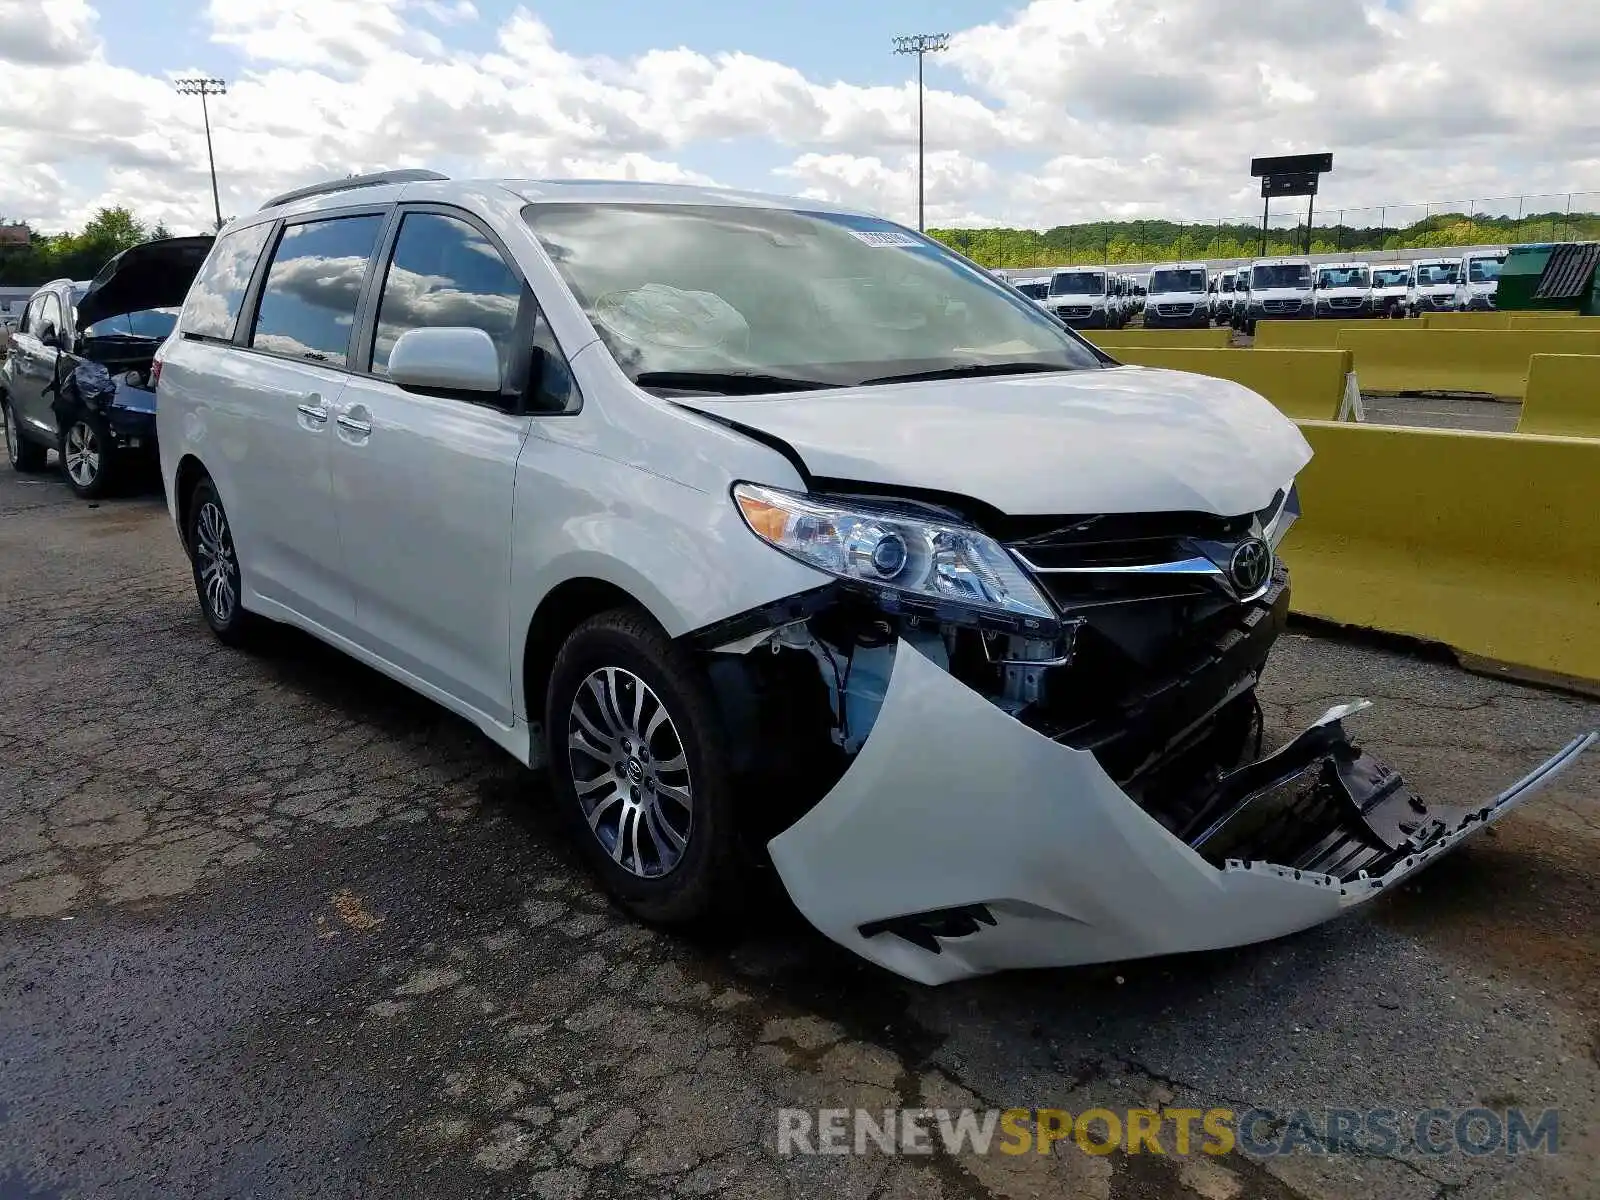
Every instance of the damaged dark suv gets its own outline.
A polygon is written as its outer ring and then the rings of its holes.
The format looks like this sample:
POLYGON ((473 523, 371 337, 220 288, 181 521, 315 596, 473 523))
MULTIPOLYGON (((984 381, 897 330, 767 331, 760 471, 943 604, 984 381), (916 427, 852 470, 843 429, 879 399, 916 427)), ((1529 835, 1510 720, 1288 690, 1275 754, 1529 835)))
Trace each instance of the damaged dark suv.
POLYGON ((213 240, 209 237, 185 237, 142 243, 112 258, 88 284, 61 279, 42 286, 29 301, 7 348, 0 379, 0 405, 9 460, 16 471, 33 472, 44 470, 49 450, 57 449, 66 481, 79 496, 92 499, 115 487, 137 460, 157 460, 155 353, 175 327, 177 310, 213 240))
POLYGON ((1312 452, 1297 427, 1258 395, 1226 380, 1116 364, 1014 290, 928 238, 879 218, 803 200, 648 184, 449 180, 428 171, 339 180, 285 195, 223 231, 162 354, 159 415, 163 477, 206 621, 231 644, 264 618, 295 624, 456 711, 530 766, 548 762, 557 801, 605 888, 645 919, 684 922, 749 909, 749 867, 771 865, 802 914, 838 943, 905 976, 932 983, 1009 967, 1071 964, 1232 945, 1303 929, 1369 899, 1528 797, 1591 744, 1583 736, 1496 798, 1462 804, 1424 802, 1344 735, 1357 703, 1335 707, 1281 750, 1265 754, 1255 688, 1288 612, 1288 577, 1276 551, 1299 510, 1295 480, 1312 452))

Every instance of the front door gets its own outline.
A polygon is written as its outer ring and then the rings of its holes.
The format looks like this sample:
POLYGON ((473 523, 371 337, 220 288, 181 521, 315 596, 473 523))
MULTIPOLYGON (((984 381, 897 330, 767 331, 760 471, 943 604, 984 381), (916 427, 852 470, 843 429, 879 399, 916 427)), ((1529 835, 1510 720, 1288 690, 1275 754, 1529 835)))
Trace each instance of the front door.
POLYGON ((359 640, 372 652, 503 726, 512 725, 509 586, 513 497, 517 459, 532 423, 522 407, 518 381, 526 378, 532 337, 533 300, 519 273, 481 227, 464 215, 434 210, 406 211, 398 227, 378 295, 372 336, 339 403, 332 446, 335 482, 347 572, 354 594, 359 640), (502 396, 498 403, 404 391, 385 378, 389 353, 400 334, 421 326, 473 326, 486 330, 501 352, 502 396))
POLYGON ((10 350, 12 357, 10 396, 14 414, 20 426, 26 429, 34 440, 55 443, 58 434, 57 421, 52 406, 55 397, 52 386, 60 353, 55 344, 64 336, 64 318, 58 297, 53 292, 44 292, 30 302, 25 323, 26 328, 13 335, 10 350))

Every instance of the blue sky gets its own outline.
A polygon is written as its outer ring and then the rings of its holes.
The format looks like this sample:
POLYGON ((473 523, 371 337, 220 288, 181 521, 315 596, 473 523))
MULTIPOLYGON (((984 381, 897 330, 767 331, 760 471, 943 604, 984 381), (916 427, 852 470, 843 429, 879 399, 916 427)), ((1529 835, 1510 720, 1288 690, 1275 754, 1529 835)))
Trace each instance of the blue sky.
POLYGON ((197 101, 173 93, 173 75, 202 72, 227 78, 231 92, 212 109, 224 209, 238 212, 270 193, 346 170, 426 163, 454 173, 582 174, 718 184, 803 194, 915 220, 915 63, 891 52, 894 34, 950 32, 951 51, 928 60, 928 219, 937 225, 1056 224, 1111 216, 1246 220, 1259 211, 1247 163, 1256 154, 1331 149, 1337 161, 1317 205, 1322 211, 1427 202, 1599 188, 1600 5, 1553 0, 945 0, 746 5, 727 0, 578 2, 425 0, 52 0, 42 5, 0 1, 0 215, 69 228, 102 203, 122 203, 177 230, 204 226, 211 204, 197 101), (75 97, 70 121, 58 117, 61 96, 75 97))

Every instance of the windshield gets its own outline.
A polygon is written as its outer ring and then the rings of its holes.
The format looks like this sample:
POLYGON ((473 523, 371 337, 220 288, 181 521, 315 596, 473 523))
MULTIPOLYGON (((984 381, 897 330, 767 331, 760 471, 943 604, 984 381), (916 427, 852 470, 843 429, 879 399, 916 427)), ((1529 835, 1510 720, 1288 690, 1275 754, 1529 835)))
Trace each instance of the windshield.
POLYGON ((1369 270, 1365 267, 1351 267, 1347 268, 1325 268, 1319 271, 1317 285, 1318 289, 1343 288, 1365 288, 1369 286, 1369 270))
POLYGON ((775 376, 827 385, 850 385, 895 375, 1019 364, 1025 369, 1080 369, 1100 366, 1096 355, 1035 304, 931 240, 880 219, 840 214, 735 206, 532 203, 522 213, 615 360, 635 380, 652 373, 775 376))
POLYGON ((1202 292, 1206 291, 1206 272, 1202 269, 1167 269, 1154 271, 1150 277, 1149 290, 1157 293, 1202 292))
POLYGON ((1479 283, 1495 281, 1500 275, 1503 259, 1487 258, 1482 259, 1474 258, 1468 260, 1468 281, 1472 283, 1479 283))
POLYGON ((1048 293, 1053 296, 1068 295, 1099 295, 1105 292, 1105 276, 1099 272, 1062 272, 1052 276, 1048 293))
POLYGON ((161 308, 138 311, 106 318, 88 327, 84 332, 85 337, 97 338, 117 336, 164 340, 172 331, 176 323, 179 310, 174 308, 161 308))
POLYGON ((1044 299, 1048 295, 1049 287, 1048 281, 1030 281, 1017 284, 1018 290, 1031 299, 1037 300, 1044 299))
POLYGON ((1311 267, 1307 264, 1281 264, 1277 265, 1255 266, 1252 271, 1251 289, 1294 288, 1305 288, 1311 285, 1311 267))
POLYGON ((1232 293, 1235 289, 1235 276, 1230 274, 1222 277, 1219 284, 1219 291, 1232 293))
POLYGON ((1373 285, 1380 288, 1387 287, 1406 286, 1409 282, 1410 273, 1408 269, 1398 268, 1381 268, 1374 271, 1373 276, 1373 285))
POLYGON ((1419 264, 1415 267, 1418 286, 1430 286, 1457 283, 1459 278, 1459 264, 1453 263, 1419 264))

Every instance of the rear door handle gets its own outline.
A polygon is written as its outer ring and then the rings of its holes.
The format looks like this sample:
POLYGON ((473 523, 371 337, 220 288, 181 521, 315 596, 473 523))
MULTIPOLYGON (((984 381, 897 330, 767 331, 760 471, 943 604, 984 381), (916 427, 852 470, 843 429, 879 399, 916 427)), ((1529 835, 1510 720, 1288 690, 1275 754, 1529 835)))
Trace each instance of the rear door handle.
POLYGON ((359 435, 369 435, 373 429, 370 422, 354 418, 347 414, 342 414, 337 418, 337 422, 342 428, 359 435))
POLYGON ((297 411, 307 419, 320 425, 326 422, 328 415, 328 409, 311 404, 302 403, 297 406, 297 411))

